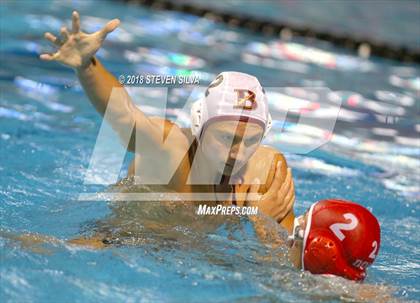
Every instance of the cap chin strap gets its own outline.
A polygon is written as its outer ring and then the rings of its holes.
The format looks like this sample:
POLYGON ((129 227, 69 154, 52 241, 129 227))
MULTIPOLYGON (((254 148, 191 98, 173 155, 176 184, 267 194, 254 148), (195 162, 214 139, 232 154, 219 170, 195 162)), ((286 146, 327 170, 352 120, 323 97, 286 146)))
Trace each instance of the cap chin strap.
POLYGON ((289 237, 288 235, 288 240, 294 241, 297 240, 302 240, 303 242, 304 236, 304 231, 300 226, 299 220, 304 216, 302 215, 298 217, 295 217, 294 219, 294 223, 292 231, 292 233, 289 237))
MULTIPOLYGON (((191 131, 193 135, 197 138, 198 138, 202 125, 202 110, 203 98, 201 98, 193 103, 191 109, 190 115, 191 119, 191 131)), ((268 113, 268 116, 263 137, 262 139, 264 139, 270 130, 272 126, 272 119, 270 113, 268 113)))
POLYGON ((313 210, 316 205, 319 202, 315 202, 317 203, 312 204, 310 208, 307 216, 307 220, 304 234, 303 247, 302 245, 301 260, 302 270, 305 270, 304 262, 305 250, 308 236, 311 228, 312 220, 312 216, 313 210))

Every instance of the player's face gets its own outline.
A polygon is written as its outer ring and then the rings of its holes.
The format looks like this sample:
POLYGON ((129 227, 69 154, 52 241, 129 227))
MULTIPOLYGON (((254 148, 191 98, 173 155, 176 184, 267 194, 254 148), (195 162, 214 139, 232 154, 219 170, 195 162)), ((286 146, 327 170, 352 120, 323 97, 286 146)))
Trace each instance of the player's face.
POLYGON ((255 123, 239 121, 218 121, 220 122, 215 122, 208 126, 201 139, 201 148, 207 159, 216 167, 219 172, 229 175, 237 173, 247 162, 249 159, 255 152, 259 145, 263 135, 263 130, 261 126, 255 123))

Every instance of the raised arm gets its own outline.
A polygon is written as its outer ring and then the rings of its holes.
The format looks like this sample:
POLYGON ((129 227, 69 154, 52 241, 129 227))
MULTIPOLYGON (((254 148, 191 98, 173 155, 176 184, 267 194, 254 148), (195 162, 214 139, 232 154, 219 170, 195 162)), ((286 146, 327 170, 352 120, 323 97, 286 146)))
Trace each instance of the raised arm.
POLYGON ((162 144, 163 133, 162 128, 163 120, 158 120, 156 116, 151 118, 147 116, 138 108, 134 104, 126 90, 110 72, 109 73, 97 58, 92 57, 91 62, 86 66, 82 66, 76 69, 76 73, 83 88, 93 105, 100 114, 106 118, 113 128, 120 136, 122 139, 127 138, 127 133, 135 127, 137 131, 133 131, 128 142, 124 142, 128 145, 128 150, 135 151, 135 139, 140 140, 142 146, 152 147, 153 149, 160 148, 162 144))
POLYGON ((98 112, 102 115, 106 117, 113 128, 127 144, 129 150, 135 151, 135 139, 140 141, 142 146, 147 146, 148 149, 161 149, 163 145, 163 128, 165 124, 164 120, 156 118, 152 119, 148 117, 140 110, 136 107, 125 89, 112 74, 108 72, 95 55, 101 46, 107 35, 116 29, 120 22, 117 18, 110 21, 100 30, 94 33, 90 34, 85 33, 80 30, 80 16, 75 10, 72 15, 72 29, 70 33, 65 26, 61 28, 61 37, 59 38, 50 33, 45 33, 45 38, 57 47, 57 51, 52 54, 41 54, 40 59, 48 61, 56 61, 72 68, 75 70, 80 82, 91 102, 98 112), (135 127, 137 131, 133 131, 131 137, 126 133, 135 127))
MULTIPOLYGON (((122 88, 122 86, 111 73, 106 70, 106 69, 96 57, 92 57, 90 62, 86 66, 82 66, 76 69, 76 73, 81 84, 84 90, 89 98, 91 102, 99 113, 103 116, 105 114, 111 94, 113 88, 122 88)), ((121 102, 122 100, 118 100, 121 102)))

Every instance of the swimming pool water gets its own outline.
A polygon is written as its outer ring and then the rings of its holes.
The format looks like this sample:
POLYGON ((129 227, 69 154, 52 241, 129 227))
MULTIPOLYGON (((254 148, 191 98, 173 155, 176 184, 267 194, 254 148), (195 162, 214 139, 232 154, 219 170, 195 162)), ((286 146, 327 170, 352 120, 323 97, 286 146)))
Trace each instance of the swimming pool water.
MULTIPOLYGON (((288 94, 303 110, 310 111, 317 120, 327 119, 339 100, 343 104, 333 135, 322 129, 296 123, 296 116, 290 115, 286 124, 276 123, 266 141, 283 151, 290 151, 293 144, 303 146, 328 135, 331 141, 309 154, 285 154, 293 172, 297 196, 295 210, 300 214, 312 203, 322 198, 339 197, 356 201, 370 208, 380 221, 382 229, 382 244, 378 258, 368 272, 367 284, 386 285, 399 300, 419 300, 419 209, 420 193, 418 172, 420 147, 419 100, 420 79, 419 67, 375 58, 363 60, 325 43, 297 39, 284 43, 272 37, 263 37, 185 14, 154 11, 117 2, 99 1, 64 2, 60 1, 8 1, 1 4, 0 85, 0 230, 19 234, 27 232, 49 235, 65 240, 89 233, 111 215, 111 206, 104 201, 90 202, 77 200, 80 193, 103 190, 104 186, 84 185, 84 178, 102 121, 83 92, 72 70, 57 64, 41 62, 37 56, 49 47, 42 37, 45 31, 58 32, 63 20, 69 22, 72 9, 77 9, 81 15, 83 31, 95 31, 108 20, 117 17, 123 22, 119 30, 109 36, 98 56, 114 75, 136 73, 169 74, 199 74, 202 85, 207 85, 215 75, 224 70, 238 70, 256 75, 264 86, 327 87, 337 94, 328 96, 308 95, 309 89, 288 90, 288 94)), ((212 218, 190 216, 188 220, 179 220, 163 212, 149 213, 140 207, 128 205, 120 211, 126 213, 121 222, 135 231, 123 241, 139 241, 133 245, 120 245, 101 251, 82 249, 61 243, 37 247, 26 247, 1 235, 0 298, 10 301, 59 302, 161 302, 339 302, 358 290, 357 286, 341 279, 327 279, 300 272, 292 268, 284 257, 284 248, 274 249, 259 242, 247 218, 224 218, 224 224, 215 224, 212 218), (145 229, 145 224, 154 220, 167 222, 160 228, 145 229)), ((169 91, 170 117, 178 119, 187 126, 188 121, 181 109, 190 92, 182 87, 169 91)), ((285 104, 272 98, 270 102, 274 114, 283 111, 285 104)), ((144 102, 153 105, 154 95, 144 96, 144 102)), ((154 113, 152 105, 145 112, 154 113)))

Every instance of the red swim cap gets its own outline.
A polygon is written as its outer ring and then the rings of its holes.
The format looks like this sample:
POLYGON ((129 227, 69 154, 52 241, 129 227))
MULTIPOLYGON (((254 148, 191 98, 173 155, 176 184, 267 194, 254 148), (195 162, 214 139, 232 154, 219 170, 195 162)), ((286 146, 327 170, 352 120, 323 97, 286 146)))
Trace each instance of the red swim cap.
POLYGON ((303 269, 315 274, 331 274, 341 276, 353 280, 363 280, 366 275, 366 269, 375 259, 378 253, 380 245, 380 226, 375 216, 364 207, 356 203, 342 200, 328 199, 330 200, 323 200, 313 204, 309 210, 304 236, 303 246, 302 263, 303 269))

